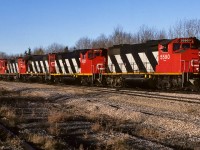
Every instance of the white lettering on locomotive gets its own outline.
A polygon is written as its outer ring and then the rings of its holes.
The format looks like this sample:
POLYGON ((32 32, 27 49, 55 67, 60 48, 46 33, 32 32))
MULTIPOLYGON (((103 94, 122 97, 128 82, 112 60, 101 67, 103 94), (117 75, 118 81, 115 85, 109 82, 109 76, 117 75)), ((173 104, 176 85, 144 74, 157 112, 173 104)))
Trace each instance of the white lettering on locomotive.
POLYGON ((170 54, 161 54, 160 57, 160 59, 166 61, 168 59, 170 59, 170 54))
POLYGON ((82 63, 86 63, 86 59, 82 59, 82 63))

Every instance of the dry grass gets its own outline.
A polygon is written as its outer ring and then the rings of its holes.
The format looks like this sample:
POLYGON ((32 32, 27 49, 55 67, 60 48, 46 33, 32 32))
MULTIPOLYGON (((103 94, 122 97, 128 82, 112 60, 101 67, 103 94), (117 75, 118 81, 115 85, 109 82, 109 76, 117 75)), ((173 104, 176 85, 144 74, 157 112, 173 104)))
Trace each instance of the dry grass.
POLYGON ((51 150, 55 149, 56 144, 57 142, 51 138, 46 136, 34 134, 29 134, 28 138, 28 142, 29 141, 37 145, 42 145, 40 146, 44 149, 51 150))
POLYGON ((12 143, 14 145, 21 145, 21 140, 18 138, 17 137, 9 139, 10 143, 12 143))
POLYGON ((13 108, 7 106, 4 106, 0 107, 0 115, 8 118, 15 118, 16 117, 15 112, 13 109, 13 108))
POLYGON ((50 124, 50 128, 49 126, 48 130, 50 134, 58 136, 60 134, 60 130, 61 130, 59 127, 58 123, 63 122, 69 118, 70 116, 71 118, 71 115, 66 113, 67 112, 57 111, 51 111, 49 115, 48 116, 48 123, 50 124))
POLYGON ((94 132, 102 131, 103 129, 103 128, 100 124, 99 122, 95 122, 91 127, 91 130, 94 132))
MULTIPOLYGON (((23 149, 22 146, 22 141, 17 137, 10 137, 6 139, 7 140, 3 142, 7 144, 3 144, 5 145, 9 145, 10 149, 11 149, 12 146, 12 149, 19 149, 17 150, 23 149)), ((2 148, 1 146, 0 148, 2 148)), ((5 149, 7 149, 6 147, 5 149)))
POLYGON ((48 116, 48 122, 51 123, 63 122, 66 118, 67 116, 66 112, 51 111, 49 115, 48 116))
POLYGON ((150 128, 142 128, 137 131, 137 132, 140 136, 151 137, 157 139, 159 139, 160 135, 160 134, 157 130, 150 128))
POLYGON ((89 131, 85 131, 84 136, 83 134, 84 139, 87 139, 89 137, 88 132, 89 131))
POLYGON ((60 134, 60 130, 61 130, 56 122, 55 124, 51 125, 50 126, 48 129, 48 130, 50 134, 58 136, 60 134))
POLYGON ((127 150, 131 148, 128 148, 127 143, 126 144, 127 137, 126 136, 124 137, 114 137, 110 139, 107 140, 106 145, 106 149, 113 150, 127 150))
POLYGON ((199 108, 190 107, 187 109, 187 113, 193 115, 199 115, 199 108))
POLYGON ((16 124, 17 118, 15 110, 12 108, 7 106, 4 106, 0 107, 0 116, 4 117, 4 119, 3 117, 4 121, 9 122, 7 123, 11 126, 14 126, 16 124))

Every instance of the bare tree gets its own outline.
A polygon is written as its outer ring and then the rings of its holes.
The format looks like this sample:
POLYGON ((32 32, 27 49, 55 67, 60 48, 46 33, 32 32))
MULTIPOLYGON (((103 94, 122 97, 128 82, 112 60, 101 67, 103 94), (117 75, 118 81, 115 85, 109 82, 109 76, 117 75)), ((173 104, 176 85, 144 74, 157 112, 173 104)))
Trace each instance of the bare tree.
POLYGON ((136 41, 135 36, 134 38, 133 34, 125 32, 121 26, 117 26, 119 27, 115 28, 113 33, 110 37, 109 40, 111 44, 111 41, 113 45, 124 44, 134 44, 136 41))
POLYGON ((153 40, 158 38, 157 37, 156 35, 158 35, 158 34, 157 30, 153 28, 149 28, 148 26, 144 25, 142 25, 139 30, 137 34, 138 39, 137 37, 139 43, 143 43, 149 40, 153 40))
POLYGON ((196 37, 194 36, 199 37, 200 37, 200 20, 194 19, 192 20, 188 20, 184 22, 185 32, 186 36, 191 37, 196 37))
POLYGON ((34 48, 33 53, 35 55, 44 55, 45 53, 45 49, 42 47, 40 47, 36 48, 38 47, 34 48))
POLYGON ((92 48, 92 43, 91 45, 92 41, 92 40, 87 37, 82 37, 84 38, 81 38, 77 41, 75 45, 76 49, 88 49, 92 48))
POLYGON ((9 57, 8 56, 5 52, 0 52, 0 57, 1 59, 5 59, 9 57))
POLYGON ((168 35, 169 33, 169 38, 182 37, 195 37, 200 38, 200 20, 196 19, 192 19, 190 20, 180 20, 172 27, 170 27, 169 31, 168 35))
POLYGON ((66 51, 66 47, 64 45, 56 43, 52 43, 54 44, 49 45, 46 50, 47 53, 51 53, 62 52, 66 51))
POLYGON ((108 38, 103 34, 102 34, 98 37, 96 38, 98 39, 93 40, 91 44, 92 44, 92 48, 107 48, 108 46, 108 38))
POLYGON ((113 33, 110 38, 113 43, 113 45, 123 44, 123 36, 124 32, 122 27, 121 26, 117 26, 119 27, 115 28, 113 33))
POLYGON ((156 39, 166 39, 167 37, 166 31, 163 29, 159 31, 158 30, 156 37, 156 39))
POLYGON ((173 37, 174 39, 175 35, 173 31, 173 28, 171 26, 168 31, 168 38, 172 39, 173 37))

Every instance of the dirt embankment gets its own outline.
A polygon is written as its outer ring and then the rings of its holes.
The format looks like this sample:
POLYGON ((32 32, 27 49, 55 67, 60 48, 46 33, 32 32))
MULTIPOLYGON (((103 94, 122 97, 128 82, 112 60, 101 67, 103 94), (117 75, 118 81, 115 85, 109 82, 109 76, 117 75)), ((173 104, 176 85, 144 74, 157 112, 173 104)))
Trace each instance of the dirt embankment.
POLYGON ((2 124, 14 132, 16 136, 0 135, 0 149, 27 149, 23 146, 22 141, 29 143, 33 148, 40 149, 129 149, 192 149, 200 147, 200 105, 179 102, 167 101, 160 99, 150 99, 138 97, 134 97, 112 93, 101 93, 97 91, 93 91, 88 88, 71 86, 59 86, 40 84, 31 84, 11 82, 6 82, 0 81, 0 119, 2 124))

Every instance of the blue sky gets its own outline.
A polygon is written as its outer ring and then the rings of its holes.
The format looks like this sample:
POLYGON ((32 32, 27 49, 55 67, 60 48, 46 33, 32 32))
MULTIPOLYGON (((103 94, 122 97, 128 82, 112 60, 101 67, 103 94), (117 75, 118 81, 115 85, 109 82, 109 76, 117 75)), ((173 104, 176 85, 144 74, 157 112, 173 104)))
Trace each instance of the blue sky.
POLYGON ((0 51, 9 54, 16 54, 23 53, 29 47, 33 49, 36 47, 46 47, 53 43, 59 43, 69 47, 74 46, 77 40, 82 37, 96 38, 101 34, 110 35, 117 26, 121 26, 125 31, 134 33, 138 30, 140 26, 145 25, 159 29, 167 29, 175 24, 178 20, 185 19, 200 19, 200 14, 199 12, 200 0, 168 0, 164 1, 158 0, 0 0, 0 51))

